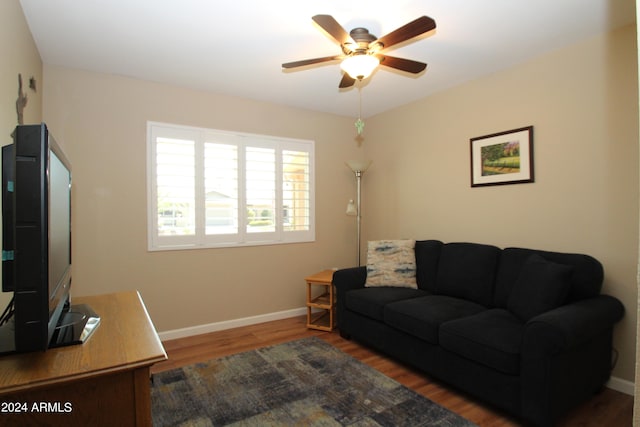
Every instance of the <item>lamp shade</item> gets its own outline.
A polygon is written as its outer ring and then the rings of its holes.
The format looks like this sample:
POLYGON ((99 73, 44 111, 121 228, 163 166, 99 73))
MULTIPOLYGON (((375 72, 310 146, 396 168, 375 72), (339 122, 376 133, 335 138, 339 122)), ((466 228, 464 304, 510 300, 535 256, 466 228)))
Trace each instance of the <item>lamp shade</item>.
POLYGON ((375 69, 379 65, 379 61, 376 57, 362 53, 357 55, 357 53, 344 59, 341 64, 341 68, 351 76, 352 78, 360 80, 367 78, 375 69))
POLYGON ((367 160, 350 160, 346 162, 349 167, 354 172, 358 171, 361 172, 365 172, 370 166, 372 162, 373 161, 367 160))
POLYGON ((347 215, 352 216, 356 216, 357 214, 357 209, 353 199, 350 199, 347 206, 346 213, 347 215))

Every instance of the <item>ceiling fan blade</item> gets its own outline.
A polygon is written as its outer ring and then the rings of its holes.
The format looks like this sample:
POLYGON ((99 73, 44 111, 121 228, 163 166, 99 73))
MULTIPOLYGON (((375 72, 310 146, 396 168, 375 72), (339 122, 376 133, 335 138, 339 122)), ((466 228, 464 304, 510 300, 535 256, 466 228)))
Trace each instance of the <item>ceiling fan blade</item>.
POLYGON ((423 71, 427 66, 427 64, 420 62, 407 59, 383 55, 376 55, 380 60, 380 64, 386 66, 411 73, 417 74, 423 71))
POLYGON ((344 45, 348 43, 354 43, 348 32, 330 15, 316 15, 311 18, 317 24, 341 45, 344 45))
POLYGON ((348 73, 345 72, 339 84, 339 88, 345 88, 353 86, 355 83, 355 79, 351 77, 348 73))
POLYGON ((282 64, 282 68, 287 68, 285 69, 300 67, 315 64, 326 62, 330 62, 330 61, 343 59, 345 57, 342 55, 335 56, 330 56, 310 59, 295 61, 282 64))
POLYGON ((436 24, 434 20, 427 16, 423 16, 415 20, 376 40, 371 44, 382 43, 384 50, 396 44, 400 43, 432 30, 436 28, 436 24))

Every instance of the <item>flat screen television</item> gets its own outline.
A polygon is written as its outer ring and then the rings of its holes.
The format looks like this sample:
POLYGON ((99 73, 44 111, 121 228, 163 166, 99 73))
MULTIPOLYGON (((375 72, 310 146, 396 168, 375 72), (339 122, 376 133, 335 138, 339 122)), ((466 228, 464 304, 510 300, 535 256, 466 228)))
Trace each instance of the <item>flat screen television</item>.
POLYGON ((88 306, 71 306, 70 299, 72 254, 71 245, 71 164, 44 124, 36 125, 20 125, 15 128, 13 144, 2 147, 2 220, 3 240, 2 263, 2 292, 13 292, 11 318, 0 327, 0 353, 45 350, 52 347, 77 343, 84 341, 100 321, 88 306))

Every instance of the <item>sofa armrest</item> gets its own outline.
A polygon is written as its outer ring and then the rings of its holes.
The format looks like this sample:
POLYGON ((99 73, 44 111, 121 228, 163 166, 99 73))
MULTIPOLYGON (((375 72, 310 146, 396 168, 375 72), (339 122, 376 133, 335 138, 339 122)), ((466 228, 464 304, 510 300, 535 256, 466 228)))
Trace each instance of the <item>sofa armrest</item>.
POLYGON ((613 325, 624 316, 624 306, 615 298, 604 294, 594 297, 574 302, 534 317, 525 326, 521 355, 521 377, 522 389, 521 400, 523 417, 534 425, 549 425, 568 410, 588 398, 605 384, 611 374, 613 325))
POLYGON ((363 288, 365 284, 367 275, 366 267, 363 266, 359 267, 352 267, 335 271, 333 277, 333 283, 339 293, 343 293, 353 289, 363 288))
POLYGON ((337 320, 340 333, 343 337, 348 338, 350 334, 347 324, 343 321, 346 317, 346 293, 351 290, 364 288, 367 274, 366 267, 362 266, 360 267, 353 267, 335 271, 333 277, 333 283, 336 289, 337 320))
POLYGON ((578 345, 597 335, 603 331, 610 328, 624 316, 624 307, 618 299, 607 295, 600 295, 595 297, 568 304, 542 314, 530 319, 525 326, 522 351, 522 355, 533 355, 554 354, 578 345))

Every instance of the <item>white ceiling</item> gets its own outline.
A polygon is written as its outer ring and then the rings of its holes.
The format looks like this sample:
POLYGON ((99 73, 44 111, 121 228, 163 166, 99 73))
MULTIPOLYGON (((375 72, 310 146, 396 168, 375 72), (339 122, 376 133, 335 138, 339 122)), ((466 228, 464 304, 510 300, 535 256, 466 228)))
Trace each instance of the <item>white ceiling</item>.
POLYGON ((286 72, 280 67, 283 62, 340 54, 340 48, 311 21, 315 14, 330 14, 348 31, 355 27, 366 27, 378 38, 423 15, 431 16, 438 23, 435 31, 384 53, 428 63, 427 70, 416 77, 382 67, 362 84, 362 116, 367 117, 504 68, 607 30, 635 22, 635 0, 357 0, 240 0, 226 1, 204 0, 19 0, 44 63, 121 75, 348 116, 358 115, 358 89, 338 90, 341 72, 338 62, 286 72))

